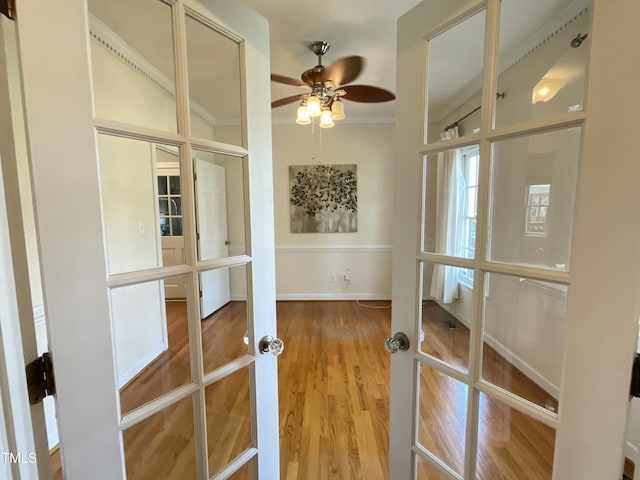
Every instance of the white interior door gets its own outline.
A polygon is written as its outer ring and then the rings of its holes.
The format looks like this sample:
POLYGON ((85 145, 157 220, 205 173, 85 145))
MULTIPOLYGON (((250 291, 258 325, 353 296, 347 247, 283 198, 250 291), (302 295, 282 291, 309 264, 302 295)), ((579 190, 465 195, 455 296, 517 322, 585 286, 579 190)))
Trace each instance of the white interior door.
MULTIPOLYGON (((64 9, 21 3, 18 26, 46 313, 57 380, 58 422, 64 479, 166 478, 279 478, 277 386, 276 358, 259 354, 260 338, 275 334, 275 296, 270 123, 268 26, 261 17, 234 3, 212 0, 206 2, 145 0, 138 2, 71 1, 64 9), (239 174, 235 194, 242 199, 234 227, 243 249, 223 258, 203 259, 197 252, 195 211, 197 200, 191 181, 196 150, 199 155, 223 155, 239 174), (152 145, 179 152, 183 209, 184 257, 179 265, 164 266, 161 260, 152 145), (184 277, 187 302, 170 304, 182 334, 181 354, 164 357, 152 348, 162 331, 125 320, 112 305, 114 297, 125 290, 131 293, 121 309, 132 311, 167 278, 184 277), (223 268, 234 270, 234 286, 247 305, 240 320, 224 339, 224 350, 206 333, 198 299, 200 273, 223 268), (121 358, 150 362, 146 371, 157 366, 154 355, 168 364, 154 387, 129 396, 130 387, 117 388, 121 358), (154 441, 134 450, 135 438, 152 424, 154 441), (144 344, 151 349, 141 357, 129 355, 144 344), (249 346, 243 344, 244 331, 249 330, 249 346), (223 403, 225 398, 234 398, 233 405, 223 403), (171 423, 173 418, 182 418, 181 425, 171 423)), ((146 309, 150 321, 162 316, 146 309)), ((169 328, 169 353, 174 346, 169 328)))
MULTIPOLYGON (((194 160, 195 186, 198 208, 196 214, 198 246, 200 258, 206 260, 224 258, 229 256, 227 222, 226 184, 224 167, 196 158, 194 160)), ((201 289, 200 293, 201 317, 206 318, 230 301, 230 285, 229 272, 227 268, 222 268, 200 273, 200 279, 201 289)))
POLYGON ((640 67, 610 53, 626 50, 640 7, 637 2, 608 0, 529 2, 516 0, 448 1, 426 0, 398 20, 398 78, 396 198, 394 203, 393 332, 406 332, 411 346, 391 357, 390 479, 620 478, 631 365, 635 349, 640 279, 640 223, 635 212, 640 193, 633 183, 640 173, 631 121, 640 105, 633 79, 640 67), (447 328, 449 343, 434 344, 430 330, 447 328), (451 322, 434 321, 435 313, 451 322))
MULTIPOLYGON (((165 266, 180 265, 185 254, 182 215, 182 200, 179 159, 177 155, 177 150, 164 150, 156 146, 153 150, 157 160, 157 170, 158 184, 157 188, 158 202, 158 213, 161 231, 162 264, 165 266)), ((182 300, 186 299, 186 287, 183 277, 178 276, 169 278, 164 280, 165 298, 182 300)))

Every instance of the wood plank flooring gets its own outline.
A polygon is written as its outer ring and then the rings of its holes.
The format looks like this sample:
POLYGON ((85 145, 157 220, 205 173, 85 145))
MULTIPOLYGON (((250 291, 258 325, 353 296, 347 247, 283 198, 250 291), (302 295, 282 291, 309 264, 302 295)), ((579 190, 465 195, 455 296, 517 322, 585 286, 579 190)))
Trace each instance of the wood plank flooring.
MULTIPOLYGON (((278 334, 285 342, 285 351, 279 359, 281 478, 287 480, 364 479, 388 479, 389 355, 384 351, 383 342, 390 332, 390 309, 365 309, 354 302, 278 302, 278 334)), ((553 455, 554 431, 488 398, 481 400, 480 447, 478 458, 478 478, 484 480, 549 479, 553 455)), ((128 479, 171 479, 182 480, 195 478, 192 404, 186 400, 124 432, 128 479)), ((419 438, 423 445, 441 458, 455 470, 461 471, 464 453, 466 386, 423 366, 421 375, 419 438)), ((212 386, 206 391, 210 450, 209 462, 212 473, 245 448, 250 437, 248 379, 245 372, 225 378, 225 384, 212 386)), ((126 387, 120 396, 124 407, 138 406, 188 379, 188 343, 184 326, 185 308, 184 303, 167 303, 170 349, 126 387)), ((202 322, 206 370, 246 353, 242 338, 246 325, 246 309, 242 302, 233 302, 202 322), (220 355, 212 356, 218 347, 220 355)), ((457 330, 449 330, 443 320, 448 314, 438 306, 427 302, 424 309, 423 326, 429 340, 422 345, 424 349, 453 364, 465 365, 468 357, 468 330, 459 324, 457 330)), ((511 390, 546 403, 550 396, 493 351, 486 350, 485 378, 508 379, 511 390)), ((426 464, 419 464, 419 480, 438 480, 442 477, 426 464)), ((247 470, 234 475, 233 480, 252 478, 247 470)), ((54 478, 63 478, 58 466, 54 478)))

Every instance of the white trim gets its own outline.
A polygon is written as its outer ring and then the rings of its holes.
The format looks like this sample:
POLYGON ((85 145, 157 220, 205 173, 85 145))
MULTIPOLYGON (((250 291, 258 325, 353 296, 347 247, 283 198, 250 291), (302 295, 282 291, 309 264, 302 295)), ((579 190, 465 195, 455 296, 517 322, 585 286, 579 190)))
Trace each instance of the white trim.
MULTIPOLYGON (((90 35, 108 52, 121 61, 126 65, 140 74, 169 96, 175 98, 175 83, 150 62, 141 54, 128 45, 126 41, 119 36, 106 25, 90 13, 89 15, 90 31, 90 35)), ((209 124, 219 126, 215 118, 203 107, 199 104, 191 100, 190 105, 191 110, 209 124)))
MULTIPOLYGON (((485 333, 484 342, 496 351, 497 354, 507 361, 513 366, 520 370, 522 373, 557 400, 559 399, 560 389, 525 361, 502 344, 493 337, 485 333)), ((445 306, 438 302, 436 303, 453 315, 468 328, 471 329, 471 320, 465 315, 454 314, 448 310, 445 306)))
POLYGON ((276 253, 389 253, 393 250, 391 245, 381 244, 379 245, 374 244, 370 245, 278 245, 274 248, 276 253))
POLYGON ((501 59, 501 65, 508 65, 499 72, 498 78, 509 71, 530 55, 548 41, 557 35, 589 10, 589 0, 574 0, 543 26, 518 48, 515 49, 501 59))
POLYGON ((143 370, 152 362, 164 352, 166 351, 168 347, 166 343, 163 342, 159 344, 146 355, 137 362, 128 370, 118 376, 118 388, 121 388, 143 370))
POLYGON ((325 301, 348 300, 352 301, 359 300, 368 300, 375 301, 379 300, 384 301, 391 301, 391 294, 376 294, 362 293, 358 294, 352 293, 347 294, 337 293, 297 293, 295 294, 276 294, 276 301, 325 301))
MULTIPOLYGON (((354 118, 347 117, 345 120, 340 121, 335 124, 335 128, 346 127, 360 127, 367 126, 365 127, 378 126, 395 126, 395 117, 354 118)), ((290 118, 272 118, 272 126, 297 126, 294 116, 290 118)), ((299 126, 301 129, 307 126, 299 126)))
POLYGON ((636 464, 636 470, 638 467, 637 460, 640 459, 639 455, 640 453, 637 446, 635 446, 631 441, 626 441, 624 447, 624 456, 628 459, 632 461, 636 464))
MULTIPOLYGON (((547 42, 557 35, 589 10, 588 0, 574 0, 553 17, 528 39, 523 42, 520 46, 505 54, 499 60, 499 67, 507 65, 498 72, 498 78, 513 69, 522 61, 547 42)), ((438 122, 442 122, 450 114, 460 108, 480 92, 482 84, 482 72, 475 75, 448 99, 463 99, 455 103, 455 108, 447 108, 445 112, 440 109, 434 113, 434 119, 438 122)))
POLYGON ((490 346, 501 356, 515 367, 521 371, 531 380, 543 389, 557 400, 559 399, 560 389, 535 369, 517 355, 512 352, 490 335, 485 335, 484 339, 486 344, 490 346))

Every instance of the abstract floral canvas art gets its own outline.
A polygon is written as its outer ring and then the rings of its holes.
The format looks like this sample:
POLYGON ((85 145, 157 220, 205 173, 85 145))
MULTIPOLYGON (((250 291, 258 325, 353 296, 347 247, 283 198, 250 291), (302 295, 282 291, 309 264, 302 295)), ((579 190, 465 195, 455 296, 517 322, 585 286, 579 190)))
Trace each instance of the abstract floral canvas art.
POLYGON ((345 165, 332 165, 321 164, 317 165, 289 166, 290 182, 289 187, 291 226, 291 233, 350 233, 357 232, 357 165, 353 164, 345 165))

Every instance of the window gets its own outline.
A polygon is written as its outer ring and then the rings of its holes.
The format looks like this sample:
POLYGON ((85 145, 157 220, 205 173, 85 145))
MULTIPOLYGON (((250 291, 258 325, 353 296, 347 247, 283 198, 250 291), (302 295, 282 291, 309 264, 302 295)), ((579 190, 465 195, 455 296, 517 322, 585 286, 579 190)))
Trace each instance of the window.
POLYGON ((182 219, 181 192, 180 187, 180 177, 173 175, 160 175, 157 177, 158 185, 159 219, 161 236, 183 236, 182 219))
MULTIPOLYGON (((479 152, 478 146, 462 149, 462 162, 464 181, 464 188, 462 192, 462 206, 458 229, 461 238, 459 255, 466 258, 475 258, 476 228, 477 204, 478 182, 479 152)), ((470 287, 473 287, 473 270, 463 269, 458 269, 459 273, 458 277, 460 282, 470 287)))
POLYGON ((547 236, 547 223, 550 194, 550 184, 533 184, 528 186, 526 202, 526 219, 525 234, 532 236, 547 236))

